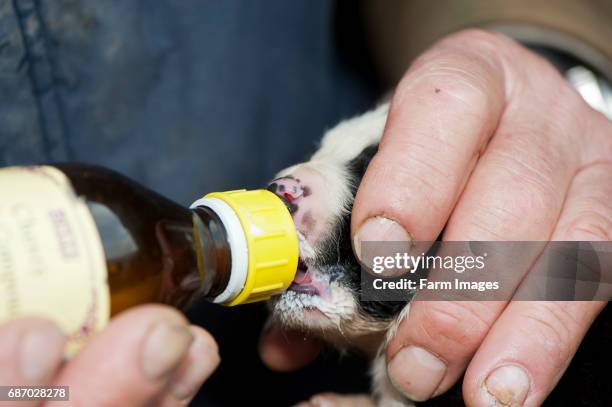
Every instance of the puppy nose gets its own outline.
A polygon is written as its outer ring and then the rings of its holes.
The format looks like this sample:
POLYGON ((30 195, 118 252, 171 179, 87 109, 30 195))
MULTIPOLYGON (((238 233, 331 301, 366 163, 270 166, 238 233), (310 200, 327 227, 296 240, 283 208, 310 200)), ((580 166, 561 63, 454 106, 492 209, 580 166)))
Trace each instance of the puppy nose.
POLYGON ((269 185, 267 189, 276 194, 290 203, 296 200, 304 195, 304 191, 299 181, 292 177, 283 177, 275 180, 269 185))

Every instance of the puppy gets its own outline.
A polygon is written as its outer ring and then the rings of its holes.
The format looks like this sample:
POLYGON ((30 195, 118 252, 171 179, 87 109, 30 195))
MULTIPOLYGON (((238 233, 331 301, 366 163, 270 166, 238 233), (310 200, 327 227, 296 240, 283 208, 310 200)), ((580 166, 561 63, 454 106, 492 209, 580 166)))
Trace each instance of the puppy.
MULTIPOLYGON (((377 405, 387 407, 414 405, 393 387, 387 375, 385 352, 387 342, 395 333, 397 327, 407 311, 410 298, 400 302, 362 301, 360 294, 360 266, 353 254, 350 235, 350 215, 355 194, 365 170, 377 150, 387 117, 389 105, 385 104, 361 116, 343 122, 327 132, 323 138, 319 150, 306 162, 282 170, 267 188, 282 198, 292 214, 298 234, 300 255, 299 269, 291 289, 270 301, 272 318, 288 328, 299 329, 321 338, 340 350, 356 350, 371 359, 372 397, 377 405)), ((456 386, 445 395, 428 402, 437 405, 456 405, 461 402, 460 387, 456 386)), ((609 390, 603 396, 591 390, 590 394, 584 396, 609 401, 609 390)), ((550 399, 567 402, 570 398, 553 394, 550 399)), ((602 329, 607 330, 607 342, 610 336, 609 323, 602 329)), ((591 362, 600 363, 601 357, 594 356, 591 362)), ((610 354, 609 348, 599 347, 604 353, 610 354)), ((590 380, 591 387, 596 381, 590 380)))
POLYGON ((313 332, 340 350, 357 350, 373 360, 373 388, 375 397, 379 404, 386 406, 408 404, 387 380, 384 352, 387 337, 394 331, 393 327, 400 319, 408 299, 404 302, 382 302, 360 301, 360 278, 361 268, 352 251, 350 235, 350 215, 354 197, 362 177, 371 159, 376 152, 386 120, 389 105, 385 104, 374 110, 354 119, 341 123, 325 135, 318 150, 308 162, 295 165, 280 172, 268 188, 284 200, 293 217, 299 237, 300 259, 298 273, 289 291, 271 301, 272 315, 284 326, 313 332))

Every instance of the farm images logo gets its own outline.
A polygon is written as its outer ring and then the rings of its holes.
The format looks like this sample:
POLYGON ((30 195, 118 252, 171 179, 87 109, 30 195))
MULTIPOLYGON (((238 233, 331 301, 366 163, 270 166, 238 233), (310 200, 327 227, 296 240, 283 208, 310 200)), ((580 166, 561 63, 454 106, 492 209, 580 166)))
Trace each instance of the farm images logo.
POLYGON ((361 296, 364 301, 406 301, 415 297, 419 300, 508 300, 512 298, 522 300, 610 300, 612 296, 612 242, 473 242, 363 242, 361 248, 361 296))

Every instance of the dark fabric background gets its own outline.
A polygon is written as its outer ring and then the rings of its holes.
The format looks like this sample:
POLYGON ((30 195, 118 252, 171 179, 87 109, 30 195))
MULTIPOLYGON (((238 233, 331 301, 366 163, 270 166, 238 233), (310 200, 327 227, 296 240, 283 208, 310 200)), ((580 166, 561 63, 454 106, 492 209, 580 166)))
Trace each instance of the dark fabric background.
MULTIPOLYGON (((120 171, 185 205, 208 191, 262 186, 278 170, 303 159, 314 149, 324 130, 340 120, 369 108, 377 94, 352 62, 362 59, 359 34, 351 31, 355 21, 345 23, 349 30, 340 30, 336 4, 327 0, 270 1, 124 0, 0 0, 0 166, 63 161, 78 161, 103 165, 120 171), (338 32, 344 43, 344 51, 338 47, 338 32), (357 58, 352 61, 340 57, 351 53, 357 58)), ((367 390, 366 365, 354 358, 328 354, 312 366, 296 374, 274 374, 261 365, 256 350, 258 334, 265 315, 264 306, 254 305, 231 309, 202 305, 190 313, 193 320, 211 330, 220 343, 223 365, 203 389, 193 405, 233 406, 246 404, 249 399, 263 405, 289 405, 321 390, 346 391, 367 390)))
POLYGON ((327 127, 370 106, 373 94, 349 66, 341 61, 335 39, 335 3, 327 0, 273 1, 123 0, 1 0, 0 11, 0 165, 76 160, 105 165, 123 172, 185 204, 199 194, 211 190, 260 185, 281 168, 306 157, 327 127))

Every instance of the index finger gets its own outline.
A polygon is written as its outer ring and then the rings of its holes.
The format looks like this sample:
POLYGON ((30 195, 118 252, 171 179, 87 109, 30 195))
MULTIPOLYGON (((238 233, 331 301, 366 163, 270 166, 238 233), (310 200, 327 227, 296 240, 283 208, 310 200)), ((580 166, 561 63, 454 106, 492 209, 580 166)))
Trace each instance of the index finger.
POLYGON ((493 44, 508 40, 497 35, 475 30, 470 30, 448 37, 418 59, 399 84, 392 100, 385 130, 377 153, 370 164, 357 193, 352 214, 352 227, 356 252, 359 256, 361 242, 366 241, 409 240, 434 240, 443 228, 477 160, 493 133, 502 114, 510 88, 503 61, 493 44), (393 224, 382 218, 392 219, 393 224))
MULTIPOLYGON (((470 30, 446 38, 421 57, 399 84, 392 102, 386 128, 377 153, 367 170, 356 197, 352 222, 355 238, 355 250, 359 255, 362 242, 396 240, 431 241, 437 237, 448 220, 476 165, 497 128, 512 93, 513 76, 506 62, 515 47, 511 40, 486 32, 470 30)), ((425 305, 415 302, 387 349, 389 375, 397 387, 416 400, 424 400, 451 385, 465 367, 469 352, 456 352, 456 345, 470 349, 475 348, 504 306, 504 302, 475 303, 467 302, 432 302, 425 305), (415 340, 415 336, 431 345, 428 350, 424 348, 421 341, 415 340)))

